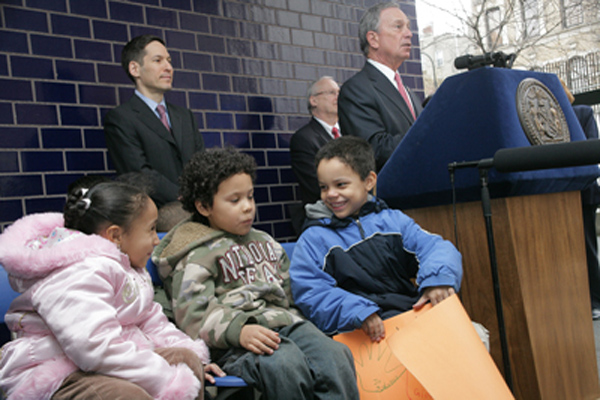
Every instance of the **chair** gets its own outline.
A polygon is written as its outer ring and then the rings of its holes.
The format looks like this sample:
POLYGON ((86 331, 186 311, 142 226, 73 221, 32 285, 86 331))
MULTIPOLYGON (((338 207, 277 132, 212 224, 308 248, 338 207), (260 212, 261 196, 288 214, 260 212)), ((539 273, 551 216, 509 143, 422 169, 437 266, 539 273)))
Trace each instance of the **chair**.
POLYGON ((290 242, 286 243, 281 243, 282 246, 286 252, 286 253, 291 261, 292 257, 296 243, 294 242, 290 242))

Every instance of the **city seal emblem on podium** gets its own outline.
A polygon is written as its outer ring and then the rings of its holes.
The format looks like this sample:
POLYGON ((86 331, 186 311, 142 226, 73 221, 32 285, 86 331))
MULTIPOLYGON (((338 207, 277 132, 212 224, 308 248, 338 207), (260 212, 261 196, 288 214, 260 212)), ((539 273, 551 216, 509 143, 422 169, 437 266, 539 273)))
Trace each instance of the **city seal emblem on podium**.
POLYGON ((517 90, 516 101, 517 111, 521 125, 527 137, 532 145, 538 145, 569 142, 570 138, 567 122, 562 109, 556 98, 550 90, 543 83, 536 79, 532 78, 526 78, 519 83, 517 90))

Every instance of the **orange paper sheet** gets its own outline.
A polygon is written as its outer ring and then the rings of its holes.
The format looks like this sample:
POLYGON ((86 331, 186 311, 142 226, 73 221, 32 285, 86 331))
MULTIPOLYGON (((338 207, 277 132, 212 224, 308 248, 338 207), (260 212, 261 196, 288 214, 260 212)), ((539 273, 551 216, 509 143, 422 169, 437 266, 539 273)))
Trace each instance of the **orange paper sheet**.
POLYGON ((333 338, 349 346, 354 356, 361 399, 385 400, 398 399, 486 399, 495 400, 514 399, 490 356, 473 327, 456 294, 434 307, 428 306, 418 312, 410 311, 385 321, 386 339, 378 344, 373 342, 360 330, 344 334, 338 335, 333 338))
MULTIPOLYGON (((431 400, 432 398, 419 382, 394 355, 392 350, 384 339, 381 343, 372 342, 362 330, 358 329, 352 332, 336 335, 334 339, 347 345, 352 352, 354 357, 359 391, 361 400, 431 400)), ((427 311, 431 306, 427 305, 418 312, 411 311, 384 321, 387 336, 413 321, 419 315, 427 311)))

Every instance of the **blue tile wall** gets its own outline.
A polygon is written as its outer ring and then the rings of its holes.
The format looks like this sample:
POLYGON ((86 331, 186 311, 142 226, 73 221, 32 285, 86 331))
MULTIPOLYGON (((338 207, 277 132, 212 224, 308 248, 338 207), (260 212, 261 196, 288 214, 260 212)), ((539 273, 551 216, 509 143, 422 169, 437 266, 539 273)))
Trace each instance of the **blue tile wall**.
MULTIPOLYGON (((26 5, 31 8, 43 9, 51 11, 67 12, 66 11, 67 8, 65 0, 26 0, 26 5)), ((21 1, 19 0, 18 2, 20 5, 21 1)), ((17 3, 17 1, 14 2, 17 3)))
POLYGON ((75 17, 70 17, 62 15, 51 15, 51 19, 52 33, 77 37, 83 37, 87 38, 91 37, 90 26, 89 20, 85 18, 75 17))
POLYGON ((4 75, 4 76, 8 75, 8 57, 5 55, 0 55, 0 75, 4 75))
POLYGON ((0 100, 33 100, 33 97, 31 83, 27 80, 0 79, 0 86, 3 90, 0 93, 0 100))
POLYGON ((22 168, 24 172, 34 172, 57 171, 64 171, 63 155, 62 152, 36 151, 38 152, 21 152, 22 168))
POLYGON ((0 31, 0 51, 4 52, 19 53, 29 53, 29 48, 27 34, 19 32, 0 31))
POLYGON ((48 32, 47 15, 45 12, 38 12, 10 7, 4 7, 3 13, 6 21, 6 28, 42 32, 48 32))
POLYGON ((47 174, 45 177, 45 181, 46 191, 48 195, 63 195, 65 194, 70 183, 82 177, 83 175, 82 173, 78 174, 67 173, 63 174, 47 174))
POLYGON ((42 144, 43 148, 48 149, 75 148, 83 148, 81 129, 69 128, 42 128, 41 130, 42 144))
POLYGON ((56 211, 61 211, 65 203, 65 199, 64 196, 52 197, 49 196, 42 199, 40 198, 33 198, 25 200, 25 206, 29 213, 36 213, 56 211))
MULTIPOLYGON (((85 174, 98 174, 111 177, 115 174, 106 148, 102 125, 103 118, 110 109, 128 99, 133 93, 133 85, 120 66, 120 53, 125 43, 134 36, 149 33, 165 38, 175 69, 174 89, 166 96, 171 102, 191 109, 196 117, 207 148, 231 145, 254 157, 258 166, 255 193, 257 208, 256 226, 283 241, 295 239, 289 219, 289 206, 298 202, 298 186, 290 165, 289 142, 293 132, 308 121, 305 94, 312 80, 327 74, 341 83, 356 73, 365 62, 357 40, 358 22, 364 10, 380 0, 220 0, 14 0, 0 2, 3 25, 0 31, 0 187, 0 230, 24 215, 36 212, 62 210, 68 184, 85 174)), ((401 69, 405 83, 422 96, 423 90, 417 34, 413 56, 401 69)), ((415 11, 414 0, 399 1, 404 11, 414 19, 415 11)), ((412 20, 415 33, 418 25, 412 20)))
POLYGON ((84 129, 84 134, 85 148, 106 149, 106 144, 103 129, 84 129))
POLYGON ((59 58, 72 58, 72 47, 71 40, 63 37, 53 37, 46 35, 30 35, 30 37, 32 48, 32 54, 38 55, 51 56, 59 58))
POLYGON ((7 221, 14 221, 19 218, 23 216, 23 208, 21 200, 9 200, 5 201, 0 199, 0 220, 7 221))
POLYGON ((91 17, 103 18, 107 18, 106 9, 106 0, 87 0, 83 2, 79 0, 69 0, 70 11, 74 14, 83 15, 91 17))
POLYGON ((54 72, 52 60, 21 56, 11 56, 11 64, 14 77, 38 78, 43 79, 54 79, 54 72))
POLYGON ((40 144, 39 145, 38 129, 34 128, 18 127, 11 125, 0 130, 0 148, 7 149, 22 149, 39 148, 40 144))
POLYGON ((21 125, 58 125, 58 119, 57 110, 55 105, 41 105, 29 103, 24 103, 20 104, 18 103, 14 105, 16 107, 17 123, 21 125))
POLYGON ((8 152, 0 151, 0 172, 5 173, 14 173, 19 172, 19 165, 18 156, 19 154, 15 151, 8 152))

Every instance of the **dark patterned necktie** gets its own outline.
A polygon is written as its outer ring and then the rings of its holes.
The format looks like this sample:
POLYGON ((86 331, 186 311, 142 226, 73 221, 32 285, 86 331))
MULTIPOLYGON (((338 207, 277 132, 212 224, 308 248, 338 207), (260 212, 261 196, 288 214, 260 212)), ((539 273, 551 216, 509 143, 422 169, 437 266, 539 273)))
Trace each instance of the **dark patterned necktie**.
POLYGON ((166 113, 166 110, 164 106, 160 104, 158 105, 157 105, 156 109, 159 114, 160 118, 161 121, 168 131, 171 132, 171 129, 169 125, 166 113))

